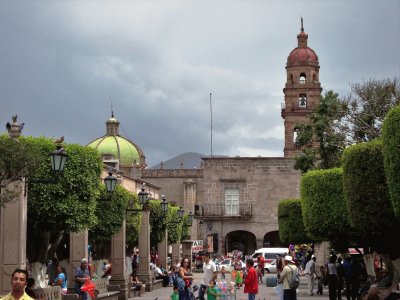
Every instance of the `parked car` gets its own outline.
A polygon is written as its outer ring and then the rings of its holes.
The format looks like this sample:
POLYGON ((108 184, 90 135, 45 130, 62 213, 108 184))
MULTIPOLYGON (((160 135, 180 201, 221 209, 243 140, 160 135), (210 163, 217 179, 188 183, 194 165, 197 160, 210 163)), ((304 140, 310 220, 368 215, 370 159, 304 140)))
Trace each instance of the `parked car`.
POLYGON ((277 270, 276 265, 276 260, 274 260, 270 263, 266 263, 264 266, 265 273, 276 273, 277 270))
MULTIPOLYGON (((218 270, 220 271, 223 266, 227 272, 229 272, 233 270, 232 260, 230 259, 224 259, 224 260, 218 263, 218 270)), ((242 266, 242 270, 246 268, 246 264, 242 261, 241 262, 242 266)))

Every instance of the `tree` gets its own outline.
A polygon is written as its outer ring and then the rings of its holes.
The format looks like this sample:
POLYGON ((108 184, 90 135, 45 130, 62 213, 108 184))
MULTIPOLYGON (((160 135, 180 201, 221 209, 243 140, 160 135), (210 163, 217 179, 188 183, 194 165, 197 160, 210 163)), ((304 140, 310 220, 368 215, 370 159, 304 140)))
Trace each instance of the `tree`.
POLYGON ((304 150, 303 152, 295 158, 295 169, 299 169, 304 173, 311 169, 326 169, 339 166, 340 157, 345 146, 345 135, 336 128, 336 124, 343 116, 343 105, 340 101, 337 94, 332 91, 328 91, 325 96, 321 97, 319 105, 314 110, 310 117, 310 124, 298 124, 296 126, 298 133, 295 143, 304 150))
POLYGON ((299 199, 284 199, 279 202, 278 207, 278 214, 279 236, 280 241, 286 244, 294 243, 295 244, 299 244, 309 242, 312 240, 308 237, 305 230, 303 221, 302 217, 301 200, 299 199))
POLYGON ((343 186, 349 217, 351 224, 357 231, 361 233, 361 241, 366 246, 371 247, 379 253, 389 253, 392 258, 400 256, 400 251, 394 248, 392 242, 394 232, 400 228, 400 222, 396 220, 389 196, 384 169, 384 164, 382 150, 382 141, 378 140, 356 144, 346 149, 343 156, 343 186))
POLYGON ((393 209, 397 218, 400 219, 400 147, 400 105, 398 105, 389 112, 386 117, 384 121, 382 132, 383 149, 385 172, 390 197, 393 209))
MULTIPOLYGON (((103 164, 97 150, 73 144, 66 144, 64 147, 69 155, 63 172, 57 178, 57 183, 51 184, 28 184, 28 256, 30 260, 44 263, 53 256, 64 233, 77 232, 91 228, 98 222, 95 212, 97 201, 99 194, 100 175, 103 164), (36 249, 35 245, 40 245, 40 249, 36 249)), ((50 172, 48 153, 54 150, 54 142, 48 139, 42 138, 29 138, 30 142, 38 146, 44 159, 42 164, 35 170, 35 174, 28 180, 54 178, 54 174, 50 172)))
POLYGON ((167 215, 166 217, 167 212, 163 212, 161 206, 161 201, 159 200, 149 200, 150 212, 150 223, 151 227, 150 240, 151 245, 157 246, 157 244, 161 242, 165 237, 165 231, 167 227, 167 215))
POLYGON ((167 225, 168 233, 168 244, 174 244, 178 242, 181 238, 183 229, 182 225, 182 221, 179 220, 178 213, 179 207, 175 206, 169 206, 168 211, 167 225))
POLYGON ((18 140, 12 139, 6 135, 0 135, 0 192, 0 207, 12 201, 16 197, 17 193, 21 193, 23 191, 12 191, 4 188, 12 182, 20 181, 24 178, 29 178, 43 162, 45 158, 41 155, 39 147, 22 136, 18 140))
POLYGON ((351 89, 352 93, 347 97, 340 99, 337 94, 329 91, 321 99, 320 103, 314 110, 311 116, 309 124, 297 124, 298 133, 296 142, 298 146, 302 148, 304 152, 296 157, 295 168, 300 170, 304 173, 311 169, 325 169, 340 166, 340 158, 345 147, 357 143, 374 139, 380 136, 383 122, 385 116, 390 109, 400 103, 400 85, 398 79, 373 80, 366 81, 360 84, 352 84, 351 89))
POLYGON ((320 241, 330 241, 335 248, 340 249, 347 249, 351 238, 354 238, 354 232, 351 228, 344 195, 343 191, 342 176, 343 170, 338 168, 323 170, 312 170, 303 175, 301 182, 301 186, 300 190, 301 196, 301 207, 305 230, 315 242, 320 241))
POLYGON ((385 117, 389 110, 400 103, 400 86, 398 78, 393 79, 375 80, 371 79, 360 84, 359 83, 351 85, 351 91, 350 95, 342 100, 347 109, 346 117, 340 125, 342 131, 344 131, 350 144, 368 141, 378 138, 381 134, 382 125, 385 117))

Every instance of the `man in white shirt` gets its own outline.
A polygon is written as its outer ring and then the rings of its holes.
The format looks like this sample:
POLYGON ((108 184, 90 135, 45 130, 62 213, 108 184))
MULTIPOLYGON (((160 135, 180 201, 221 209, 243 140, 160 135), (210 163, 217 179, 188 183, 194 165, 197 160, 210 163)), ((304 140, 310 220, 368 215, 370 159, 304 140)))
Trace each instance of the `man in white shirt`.
POLYGON ((314 295, 313 290, 314 292, 315 280, 316 276, 315 271, 315 264, 316 258, 313 254, 311 258, 307 263, 304 272, 306 277, 308 285, 308 294, 310 295, 314 295))
POLYGON ((217 277, 217 271, 215 263, 210 259, 210 254, 206 251, 203 255, 203 278, 202 278, 200 287, 198 295, 199 300, 204 300, 204 297, 206 289, 209 285, 209 282, 212 280, 216 281, 217 277))

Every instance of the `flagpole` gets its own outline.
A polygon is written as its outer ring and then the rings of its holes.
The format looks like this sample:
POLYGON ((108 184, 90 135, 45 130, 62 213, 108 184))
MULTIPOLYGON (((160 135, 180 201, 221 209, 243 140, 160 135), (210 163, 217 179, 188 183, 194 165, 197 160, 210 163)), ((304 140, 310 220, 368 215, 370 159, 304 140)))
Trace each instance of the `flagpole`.
POLYGON ((210 136, 211 140, 210 142, 211 148, 211 157, 210 155, 211 159, 213 155, 213 135, 212 131, 213 127, 212 118, 212 93, 210 93, 210 122, 211 138, 210 136))

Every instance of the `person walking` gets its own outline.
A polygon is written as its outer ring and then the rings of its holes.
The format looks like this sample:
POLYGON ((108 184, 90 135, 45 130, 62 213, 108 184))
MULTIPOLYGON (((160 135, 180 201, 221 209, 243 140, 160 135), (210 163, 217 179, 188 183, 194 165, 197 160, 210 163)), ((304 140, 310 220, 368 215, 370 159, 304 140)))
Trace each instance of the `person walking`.
POLYGON ((212 280, 215 282, 217 278, 217 271, 215 263, 211 260, 210 255, 207 251, 203 255, 203 276, 202 278, 198 295, 199 300, 204 300, 205 293, 210 281, 212 280))
POLYGON ((290 255, 286 255, 284 258, 284 266, 282 271, 280 275, 280 282, 282 283, 284 291, 283 296, 283 300, 297 300, 297 296, 296 289, 291 289, 289 285, 289 281, 294 275, 294 274, 299 272, 297 267, 294 262, 292 257, 290 255))
POLYGON ((251 258, 246 260, 246 265, 247 275, 244 282, 245 286, 244 289, 244 293, 248 293, 248 300, 255 300, 255 298, 258 293, 258 279, 256 270, 254 268, 254 262, 251 258))
POLYGON ((337 296, 337 279, 336 262, 336 258, 335 256, 331 256, 327 265, 328 283, 329 296, 329 300, 336 300, 337 296))
POLYGON ((350 300, 352 292, 352 260, 350 256, 346 257, 344 262, 343 264, 344 274, 345 286, 346 296, 347 300, 350 300))
POLYGON ((34 300, 25 292, 25 288, 27 284, 28 274, 29 273, 25 270, 17 268, 12 274, 11 279, 11 292, 4 297, 0 299, 2 300, 34 300))
POLYGON ((342 263, 342 258, 338 256, 336 264, 337 278, 337 298, 338 300, 342 300, 341 297, 344 284, 345 272, 344 267, 342 263))
POLYGON ((313 254, 311 258, 309 261, 308 261, 305 267, 305 271, 304 271, 308 286, 308 295, 312 296, 313 294, 314 296, 314 290, 316 275, 315 268, 315 264, 316 258, 313 254))

